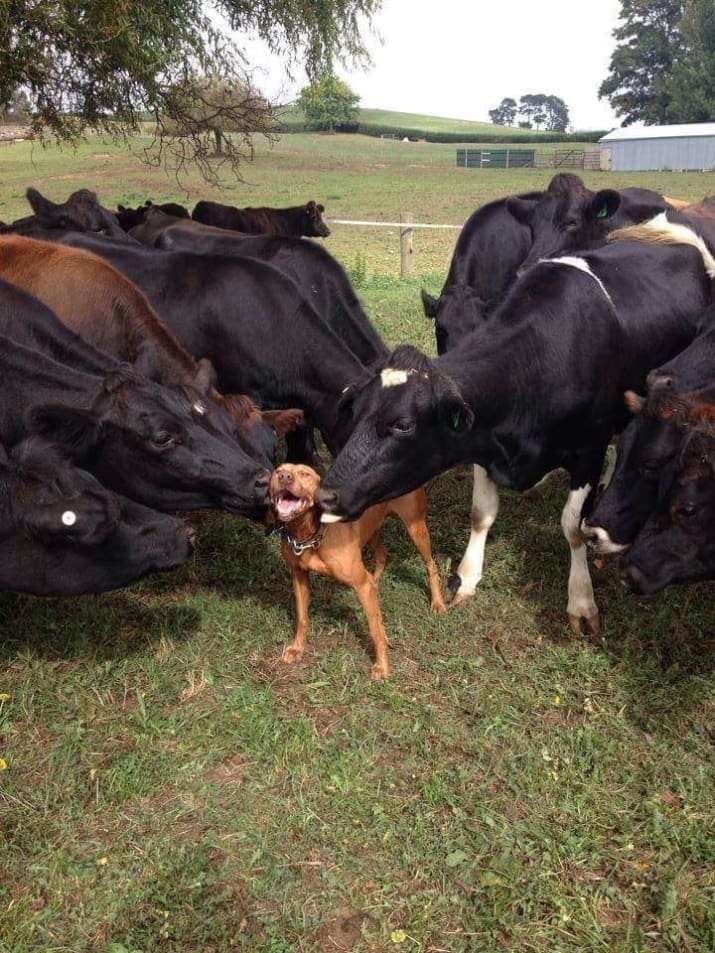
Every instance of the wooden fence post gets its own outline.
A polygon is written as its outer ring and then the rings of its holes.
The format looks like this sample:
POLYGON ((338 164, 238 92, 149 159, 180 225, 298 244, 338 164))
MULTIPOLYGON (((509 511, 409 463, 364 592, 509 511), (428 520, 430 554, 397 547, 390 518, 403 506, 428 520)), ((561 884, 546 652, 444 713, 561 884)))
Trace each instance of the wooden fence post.
MULTIPOLYGON (((400 252, 401 278, 409 275, 411 271, 413 248, 413 228, 400 227, 400 252)), ((400 223, 412 223, 414 219, 413 213, 409 212, 400 212, 400 223)))

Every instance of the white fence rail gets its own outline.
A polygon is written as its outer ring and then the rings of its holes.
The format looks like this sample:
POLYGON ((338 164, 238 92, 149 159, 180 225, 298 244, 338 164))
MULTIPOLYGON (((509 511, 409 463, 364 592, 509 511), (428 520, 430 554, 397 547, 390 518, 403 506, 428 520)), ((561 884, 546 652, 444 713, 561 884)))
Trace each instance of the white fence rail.
POLYGON ((461 230, 462 225, 446 224, 418 223, 412 221, 414 215, 410 212, 402 212, 400 222, 386 222, 362 220, 351 220, 329 219, 330 224, 364 227, 387 227, 400 229, 400 265, 401 277, 408 275, 412 271, 413 251, 413 245, 412 238, 414 229, 442 229, 461 230))

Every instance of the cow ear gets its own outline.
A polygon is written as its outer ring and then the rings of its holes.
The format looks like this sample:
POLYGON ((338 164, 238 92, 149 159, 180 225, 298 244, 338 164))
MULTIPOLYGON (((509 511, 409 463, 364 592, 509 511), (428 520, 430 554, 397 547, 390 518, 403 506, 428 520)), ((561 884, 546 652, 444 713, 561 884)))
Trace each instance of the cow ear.
POLYGON ((27 417, 28 430, 32 433, 50 439, 73 459, 78 460, 86 456, 96 444, 100 436, 101 426, 92 414, 80 409, 56 405, 46 405, 32 408, 27 417))
POLYGON ((204 357, 197 362, 197 371, 194 380, 194 386, 201 394, 206 395, 215 387, 217 380, 217 374, 213 365, 209 359, 204 357))
POLYGON ((317 204, 317 209, 319 213, 323 214, 325 210, 325 208, 323 204, 317 204))
POLYGON ((430 295, 425 289, 421 289, 421 297, 425 316, 429 319, 436 319, 437 311, 438 299, 430 295))
POLYGON ((316 203, 314 200, 310 200, 306 205, 306 207, 309 213, 313 214, 315 212, 316 208, 316 203))
POLYGON ((624 394, 624 401, 628 409, 635 415, 639 414, 644 408, 647 400, 633 391, 628 390, 624 394))
POLYGON ((37 189, 30 187, 26 190, 26 198, 36 216, 41 219, 52 220, 56 217, 58 206, 50 200, 41 195, 37 189))
POLYGON ((121 212, 127 211, 126 207, 124 205, 120 204, 117 205, 117 210, 121 212))
POLYGON ((527 225, 531 224, 535 202, 520 198, 516 196, 511 196, 506 201, 506 208, 513 217, 522 224, 527 225))
POLYGON ((607 189, 597 192, 590 204, 589 213, 589 217, 593 220, 598 221, 610 219, 619 209, 621 202, 621 196, 617 191, 610 189, 607 189))
POLYGON ((470 429, 474 422, 474 415, 470 407, 456 394, 452 394, 442 399, 440 403, 440 417, 443 427, 456 434, 465 432, 470 429))
POLYGON ((261 419, 278 434, 283 435, 295 431, 297 427, 305 423, 305 415, 302 409, 293 408, 289 409, 261 411, 261 419))
POLYGON ((153 206, 153 201, 149 199, 145 200, 144 205, 145 208, 149 208, 153 206))

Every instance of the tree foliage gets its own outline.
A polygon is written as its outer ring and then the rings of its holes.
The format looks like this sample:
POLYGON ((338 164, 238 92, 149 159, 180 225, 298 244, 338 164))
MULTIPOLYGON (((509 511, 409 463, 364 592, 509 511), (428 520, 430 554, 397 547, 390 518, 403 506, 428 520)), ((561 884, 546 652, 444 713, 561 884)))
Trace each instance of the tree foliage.
POLYGON ((648 124, 699 121, 715 118, 715 5, 712 0, 621 0, 621 22, 614 32, 617 45, 611 58, 609 75, 599 88, 599 97, 607 98, 625 126, 639 120, 648 124))
POLYGON ((354 93, 347 84, 331 72, 327 72, 319 79, 301 90, 298 100, 298 105, 302 110, 309 125, 316 129, 333 131, 337 126, 354 121, 358 115, 358 104, 360 97, 354 93))
POLYGON ((515 121, 518 109, 516 101, 513 98, 507 97, 502 99, 501 103, 494 109, 489 111, 489 117, 494 124, 499 125, 511 126, 515 121))
POLYGON ((569 123, 569 110, 564 100, 552 94, 524 94, 519 101, 519 115, 525 118, 519 123, 520 127, 531 128, 535 125, 538 131, 542 126, 549 131, 565 132, 569 123))
MULTIPOLYGON (((156 122, 157 137, 152 157, 178 168, 197 160, 207 178, 216 178, 216 165, 207 162, 206 137, 191 113, 203 109, 200 76, 218 75, 230 86, 251 86, 247 66, 229 31, 262 38, 273 52, 283 56, 287 66, 304 65, 311 79, 334 57, 354 61, 367 59, 360 28, 378 10, 381 0, 321 0, 315 4, 299 0, 213 0, 210 6, 202 0, 123 0, 117 4, 101 0, 5 0, 0 6, 0 103, 7 102, 17 89, 25 90, 31 102, 33 132, 40 137, 74 142, 91 128, 118 138, 137 133, 147 115, 156 122), (167 122, 185 131, 183 144, 167 132, 167 122)), ((263 105, 256 119, 243 98, 236 110, 230 103, 220 104, 227 122, 241 129, 250 144, 251 134, 266 129, 263 105)), ((224 158, 234 170, 245 153, 246 139, 224 141, 224 158)))
POLYGON ((692 0, 687 5, 680 26, 683 54, 676 61, 669 76, 665 79, 664 88, 670 99, 668 105, 668 118, 675 122, 695 122, 715 119, 715 3, 711 0, 692 0))

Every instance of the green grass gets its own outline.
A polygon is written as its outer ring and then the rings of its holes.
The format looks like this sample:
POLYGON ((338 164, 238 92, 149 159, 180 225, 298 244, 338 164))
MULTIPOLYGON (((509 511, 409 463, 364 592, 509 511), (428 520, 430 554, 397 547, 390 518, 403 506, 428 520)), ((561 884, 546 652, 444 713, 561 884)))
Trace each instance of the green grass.
MULTIPOLYGON (((276 541, 241 519, 197 513, 200 547, 189 565, 116 593, 68 600, 0 594, 0 784, 0 952, 5 953, 221 953, 233 949, 261 953, 360 951, 559 953, 711 953, 715 949, 714 684, 715 613, 713 584, 674 589, 645 600, 623 594, 614 565, 593 569, 605 627, 601 638, 575 639, 564 622, 568 553, 557 522, 568 488, 558 475, 530 495, 505 494, 476 599, 444 616, 430 617, 424 569, 399 526, 388 524, 389 559, 380 592, 396 670, 389 683, 370 683, 364 620, 355 596, 327 580, 315 580, 310 651, 295 669, 280 663, 280 647, 292 634, 293 600, 276 541)), ((243 185, 221 194, 189 181, 190 198, 211 194, 236 202, 289 204, 314 195, 336 216, 393 219, 404 207, 434 221, 461 221, 481 200, 546 183, 549 173, 455 170, 452 147, 390 143, 353 137, 289 136, 271 150, 261 150, 243 185)), ((352 272, 370 313, 390 343, 406 340, 434 348, 418 302, 420 285, 439 289, 456 233, 416 235, 415 278, 399 281, 395 235, 337 227, 326 243, 352 272)), ((91 141, 74 156, 16 146, 0 149, 5 218, 24 213, 23 188, 32 183, 58 200, 80 185, 95 186, 108 204, 122 197, 183 198, 177 185, 110 147, 91 141)), ((470 484, 466 469, 435 479, 429 490, 434 547, 444 575, 466 542, 470 484)), ((711 189, 706 175, 591 175, 588 184, 644 184, 695 199, 711 189)))

